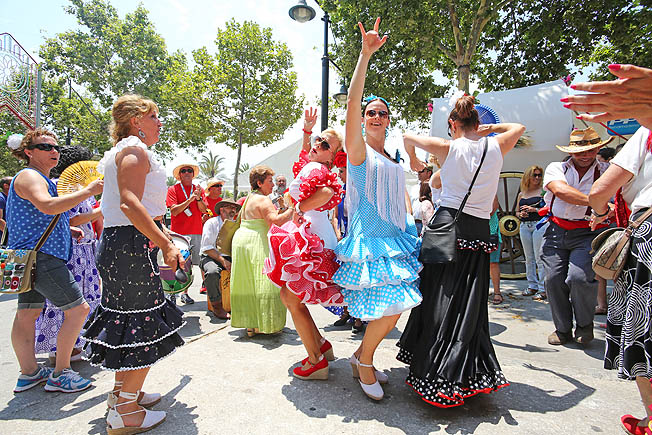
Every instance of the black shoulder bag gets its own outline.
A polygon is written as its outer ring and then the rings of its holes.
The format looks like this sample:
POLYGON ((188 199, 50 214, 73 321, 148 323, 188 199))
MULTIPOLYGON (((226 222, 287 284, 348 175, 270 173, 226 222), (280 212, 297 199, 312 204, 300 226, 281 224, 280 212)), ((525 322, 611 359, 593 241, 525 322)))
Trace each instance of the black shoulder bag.
POLYGON ((481 160, 466 194, 457 211, 454 219, 450 222, 438 227, 433 228, 433 222, 438 213, 433 216, 424 231, 421 250, 420 249, 419 261, 425 264, 444 264, 456 262, 456 223, 464 208, 485 159, 488 147, 487 137, 483 137, 483 152, 481 160))

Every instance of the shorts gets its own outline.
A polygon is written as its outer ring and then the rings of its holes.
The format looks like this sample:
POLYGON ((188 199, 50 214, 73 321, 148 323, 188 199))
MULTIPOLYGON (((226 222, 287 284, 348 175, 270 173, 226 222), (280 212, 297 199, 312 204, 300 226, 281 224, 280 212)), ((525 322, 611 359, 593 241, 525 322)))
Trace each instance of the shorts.
POLYGON ((41 309, 44 307, 46 298, 55 306, 63 311, 73 308, 85 302, 82 292, 74 277, 68 268, 65 261, 51 255, 40 252, 38 252, 36 259, 36 277, 31 291, 18 294, 18 309, 41 309))

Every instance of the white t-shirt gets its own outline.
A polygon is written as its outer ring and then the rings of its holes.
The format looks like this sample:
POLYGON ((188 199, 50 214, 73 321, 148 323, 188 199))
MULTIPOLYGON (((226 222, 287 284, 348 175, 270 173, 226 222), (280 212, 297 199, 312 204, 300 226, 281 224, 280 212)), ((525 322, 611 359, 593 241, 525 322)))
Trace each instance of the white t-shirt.
POLYGON ((203 254, 207 251, 212 250, 217 250, 216 245, 217 238, 220 230, 223 224, 223 220, 220 216, 216 216, 207 220, 204 225, 202 230, 202 234, 201 245, 200 253, 203 254))
MULTIPOLYGON (((551 181, 565 181, 569 186, 578 190, 582 193, 588 195, 594 182, 596 164, 601 175, 608 168, 609 163, 595 161, 580 180, 579 174, 574 165, 571 158, 564 162, 553 162, 548 165, 545 171, 543 185, 546 192, 544 199, 546 204, 551 205, 554 194, 546 187, 551 181)), ((587 209, 586 205, 569 204, 558 197, 556 197, 551 211, 554 216, 561 219, 572 220, 581 220, 585 219, 587 209)))
POLYGON ((616 156, 610 162, 633 174, 633 178, 628 183, 623 186, 622 191, 623 198, 629 206, 633 213, 639 210, 652 206, 652 153, 646 149, 646 143, 650 133, 649 129, 641 127, 637 131, 627 142, 616 156))
MULTIPOLYGON (((324 241, 324 248, 334 250, 337 245, 337 238, 328 215, 328 211, 318 211, 313 209, 304 213, 304 218, 311 222, 310 230, 324 241)), ((296 202, 299 199, 301 182, 303 177, 307 178, 312 170, 321 168, 322 164, 317 162, 310 162, 302 168, 295 178, 289 185, 289 193, 296 202)))
MULTIPOLYGON (((459 138, 451 142, 448 154, 441 168, 441 174, 442 189, 440 203, 441 207, 458 208, 465 196, 482 158, 483 149, 482 140, 474 141, 465 138, 459 138)), ((493 201, 497 191, 499 177, 503 162, 503 157, 497 140, 493 137, 489 137, 487 153, 481 169, 463 211, 465 213, 483 219, 489 219, 493 206, 493 201)))

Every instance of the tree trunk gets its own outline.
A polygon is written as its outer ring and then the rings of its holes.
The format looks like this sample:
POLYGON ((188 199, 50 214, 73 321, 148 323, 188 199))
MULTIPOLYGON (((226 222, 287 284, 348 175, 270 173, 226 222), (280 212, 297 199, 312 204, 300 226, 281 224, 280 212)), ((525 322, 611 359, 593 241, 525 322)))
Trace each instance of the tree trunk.
POLYGON ((458 89, 463 90, 465 93, 470 94, 470 65, 466 64, 467 65, 458 65, 458 89))
POLYGON ((242 141, 242 133, 240 133, 239 136, 238 150, 237 157, 235 172, 234 179, 234 201, 237 201, 238 189, 238 178, 240 166, 242 149, 243 146, 242 141))

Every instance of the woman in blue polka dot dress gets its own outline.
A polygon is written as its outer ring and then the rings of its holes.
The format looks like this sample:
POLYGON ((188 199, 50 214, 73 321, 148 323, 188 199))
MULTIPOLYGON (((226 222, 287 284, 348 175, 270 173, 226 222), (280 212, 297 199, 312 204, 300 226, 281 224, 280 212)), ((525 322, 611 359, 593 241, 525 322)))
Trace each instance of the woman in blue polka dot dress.
POLYGON ((348 233, 336 248, 337 257, 342 263, 333 280, 340 285, 351 316, 369 321, 362 343, 350 359, 354 377, 359 377, 359 382, 365 394, 374 400, 381 400, 384 394, 380 384, 388 381, 386 374, 373 368, 373 357, 377 346, 394 327, 401 313, 418 305, 422 301, 418 288, 418 274, 422 265, 416 260, 420 245, 413 219, 407 212, 405 182, 403 168, 390 158, 384 149, 386 133, 389 125, 389 104, 382 98, 373 96, 365 100, 364 113, 361 106, 366 71, 371 55, 383 45, 387 37, 380 38, 378 31, 380 19, 377 19, 373 30, 367 32, 359 22, 362 35, 362 50, 351 82, 346 117, 347 180, 346 207, 350 211, 348 233), (363 134, 360 115, 362 111, 365 138, 363 134))
MULTIPOLYGON (((66 264, 81 290, 85 300, 89 304, 91 314, 99 303, 101 294, 99 276, 95 263, 96 245, 97 239, 91 223, 102 219, 100 208, 93 208, 96 202, 93 196, 81 202, 68 212, 71 226, 78 227, 84 232, 81 239, 73 238, 71 259, 66 264)), ((47 298, 45 308, 36 322, 35 354, 49 354, 51 360, 55 359, 57 335, 64 320, 64 313, 47 298)), ((86 148, 80 146, 62 147, 58 165, 49 173, 53 179, 58 178, 63 170, 76 162, 92 159, 92 153, 86 148)), ((76 340, 71 360, 76 361, 81 359, 81 350, 85 342, 81 336, 85 330, 83 328, 76 340)))

